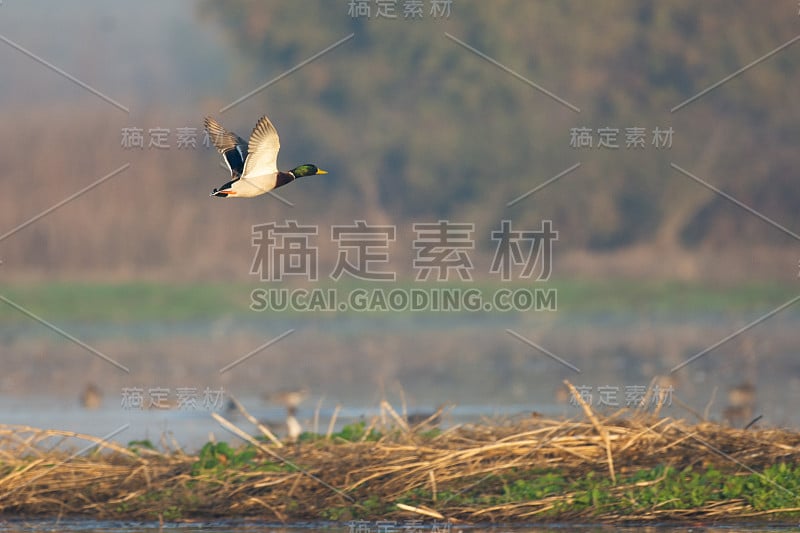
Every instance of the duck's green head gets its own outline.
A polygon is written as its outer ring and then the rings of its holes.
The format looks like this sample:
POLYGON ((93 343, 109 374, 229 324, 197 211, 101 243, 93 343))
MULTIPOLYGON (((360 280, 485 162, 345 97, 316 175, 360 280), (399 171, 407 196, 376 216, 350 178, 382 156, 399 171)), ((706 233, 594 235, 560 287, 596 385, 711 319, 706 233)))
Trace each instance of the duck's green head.
POLYGON ((328 172, 319 168, 312 164, 305 164, 297 167, 291 170, 292 173, 296 178, 321 174, 327 174, 328 172))

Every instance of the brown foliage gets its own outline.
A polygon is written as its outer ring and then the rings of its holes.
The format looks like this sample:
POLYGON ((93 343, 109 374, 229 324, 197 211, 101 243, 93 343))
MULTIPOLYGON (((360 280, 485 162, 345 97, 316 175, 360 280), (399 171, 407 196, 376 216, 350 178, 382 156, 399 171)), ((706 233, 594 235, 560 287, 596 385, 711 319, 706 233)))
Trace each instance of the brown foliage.
MULTIPOLYGON (((566 478, 581 478, 589 472, 608 476, 613 463, 618 476, 658 465, 684 466, 711 466, 729 470, 742 463, 753 469, 800 458, 800 433, 776 429, 742 431, 708 423, 692 425, 684 421, 636 412, 606 418, 597 416, 586 406, 589 421, 552 420, 534 416, 499 423, 455 426, 434 436, 424 436, 384 405, 397 425, 383 427, 384 436, 376 442, 349 442, 327 438, 287 448, 264 444, 247 437, 260 453, 255 461, 272 461, 280 467, 267 472, 243 468, 222 476, 190 473, 197 458, 179 451, 166 453, 144 450, 136 452, 86 435, 16 426, 0 426, 0 492, 0 513, 35 515, 77 515, 101 518, 152 519, 179 508, 183 517, 266 517, 280 520, 319 519, 335 508, 360 510, 361 517, 385 519, 419 518, 408 511, 460 522, 529 522, 558 503, 570 502, 575 494, 556 494, 537 500, 480 506, 462 504, 442 494, 496 489, 497 483, 508 482, 540 469, 556 469, 566 478), (51 449, 52 439, 68 437, 95 442, 103 451, 83 457, 51 449), (430 499, 399 507, 394 504, 417 488, 430 494, 430 499), (363 501, 377 497, 386 507, 380 516, 371 516, 363 501)), ((695 519, 704 520, 765 515, 740 500, 710 503, 698 509, 670 510, 655 508, 636 516, 625 516, 629 520, 695 519)), ((564 519, 620 520, 615 514, 591 509, 558 517, 564 519)), ((615 483, 611 490, 621 495, 634 487, 615 483)), ((368 429, 381 426, 375 418, 368 429)))

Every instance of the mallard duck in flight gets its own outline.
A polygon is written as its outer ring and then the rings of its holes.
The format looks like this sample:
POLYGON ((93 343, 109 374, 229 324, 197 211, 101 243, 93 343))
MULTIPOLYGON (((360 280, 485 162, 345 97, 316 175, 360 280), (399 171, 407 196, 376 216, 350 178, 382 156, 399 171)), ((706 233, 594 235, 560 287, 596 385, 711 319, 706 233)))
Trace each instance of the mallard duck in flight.
POLYGON ((312 164, 300 165, 287 172, 279 171, 277 167, 277 159, 280 146, 279 136, 276 129, 267 117, 262 116, 251 133, 249 144, 239 136, 226 130, 223 126, 211 117, 205 117, 204 125, 209 137, 221 154, 231 174, 231 180, 220 187, 212 190, 211 196, 223 197, 252 197, 260 195, 287 184, 300 177, 328 173, 312 164))

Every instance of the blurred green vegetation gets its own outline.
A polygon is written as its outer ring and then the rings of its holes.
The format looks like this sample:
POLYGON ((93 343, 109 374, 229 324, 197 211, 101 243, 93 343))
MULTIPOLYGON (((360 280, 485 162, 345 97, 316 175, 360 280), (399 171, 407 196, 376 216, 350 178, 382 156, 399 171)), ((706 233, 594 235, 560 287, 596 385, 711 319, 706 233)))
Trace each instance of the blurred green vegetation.
POLYGON ((648 241, 665 246, 740 245, 744 242, 786 244, 792 239, 670 168, 673 161, 793 229, 800 223, 796 144, 800 134, 797 106, 791 105, 800 82, 800 46, 790 47, 673 114, 670 109, 797 35, 796 9, 789 4, 684 0, 656 3, 619 0, 592 5, 577 1, 455 1, 449 19, 393 20, 347 16, 346 6, 306 0, 289 4, 251 0, 228 5, 206 0, 200 12, 225 30, 242 58, 240 76, 256 79, 291 68, 351 32, 355 39, 272 86, 256 100, 267 103, 286 133, 284 161, 290 165, 309 154, 331 163, 337 175, 329 196, 356 195, 360 204, 391 217, 437 216, 470 219, 480 224, 512 216, 522 224, 552 218, 571 246, 611 249, 648 241), (619 127, 619 150, 576 150, 568 147, 571 127, 619 127), (447 38, 446 31, 580 108, 577 114, 447 38), (507 209, 504 204, 580 160, 584 167, 516 206, 507 209), (624 128, 637 126, 648 129, 646 149, 624 149, 624 128), (652 128, 675 128, 673 149, 658 150, 650 144, 652 128))
MULTIPOLYGON (((49 320, 68 320, 107 323, 124 323, 130 321, 178 321, 232 317, 259 319, 271 316, 333 316, 329 311, 293 311, 289 305, 286 310, 253 312, 250 308, 251 290, 269 288, 265 285, 214 283, 165 284, 153 282, 136 282, 115 284, 92 284, 44 283, 8 286, 0 286, 0 295, 49 320)), ((339 303, 354 289, 407 290, 479 289, 486 302, 497 289, 539 288, 556 290, 558 315, 574 313, 603 314, 649 313, 671 316, 695 313, 754 313, 765 312, 786 301, 791 288, 784 284, 758 282, 729 287, 716 287, 700 283, 666 282, 580 281, 580 280, 554 282, 533 287, 519 283, 443 283, 434 285, 408 282, 390 285, 376 284, 321 283, 307 289, 326 291, 335 287, 339 303)), ((356 316, 363 320, 414 314, 436 315, 441 313, 433 312, 391 311, 368 313, 350 310, 343 312, 336 310, 335 315, 356 316)), ((0 300, 0 320, 6 323, 20 323, 31 319, 0 300)), ((463 309, 464 316, 476 314, 463 309)), ((518 313, 510 311, 502 314, 510 316, 518 313)))
MULTIPOLYGON (((796 37, 798 19, 795 4, 746 0, 741 2, 674 0, 669 2, 550 0, 454 0, 449 18, 432 18, 427 9, 422 20, 403 20, 401 0, 396 20, 348 16, 348 2, 243 0, 222 3, 205 0, 170 7, 153 27, 142 23, 163 10, 156 1, 118 8, 102 3, 72 16, 85 40, 42 30, 23 42, 131 106, 127 116, 8 47, 10 76, 1 83, 8 127, 0 132, 0 158, 14 162, 34 144, 37 156, 8 167, 2 176, 7 187, 25 183, 25 194, 0 195, 0 235, 12 230, 127 162, 129 169, 0 242, 1 273, 6 279, 201 280, 245 280, 252 260, 251 226, 289 220, 320 225, 323 244, 328 225, 360 221, 398 226, 398 245, 408 248, 411 223, 445 219, 476 224, 476 254, 492 251, 488 233, 503 219, 513 219, 515 228, 532 228, 549 218, 560 235, 556 254, 593 252, 585 263, 572 261, 569 276, 596 276, 598 255, 642 249, 641 261, 617 277, 692 279, 786 279, 796 277, 796 259, 783 257, 794 238, 670 167, 673 162, 794 232, 800 233, 797 145, 800 138, 800 108, 795 104, 800 78, 800 43, 788 46, 675 112, 670 110, 796 37), (247 201, 223 201, 206 195, 228 179, 213 148, 175 149, 174 133, 178 127, 201 127, 207 113, 246 138, 258 117, 267 113, 281 134, 281 168, 314 161, 331 174, 302 180, 278 191, 293 207, 266 196, 247 201), (123 127, 152 128, 170 128, 172 149, 127 149, 119 145, 123 127), (450 34, 580 109, 578 113, 448 38, 450 34), (594 149, 570 148, 571 128, 594 130, 594 149), (596 131, 605 127, 618 128, 619 149, 598 149, 596 131), (680 262, 724 249, 733 252, 713 266, 699 261, 692 271, 680 262), (660 150, 651 144, 653 128, 674 128, 673 147, 660 150), (511 207, 506 204, 577 163, 581 167, 511 207), (625 128, 645 128, 645 148, 625 149, 625 128), (352 33, 353 38, 300 68, 294 68, 352 33), (85 69, 71 61, 84 56, 85 69)), ((26 10, 21 3, 9 21, 47 21, 57 25, 44 2, 26 10)), ((322 245, 320 264, 335 262, 337 249, 322 245)))
MULTIPOLYGON (((680 469, 673 466, 661 466, 639 469, 614 484, 609 478, 590 471, 584 477, 570 478, 555 470, 520 472, 497 476, 501 482, 493 492, 483 486, 478 490, 438 494, 441 500, 469 504, 493 505, 537 500, 569 493, 571 498, 555 502, 552 507, 543 511, 542 516, 557 517, 589 509, 595 514, 612 513, 617 516, 627 516, 657 509, 696 509, 716 502, 720 504, 738 500, 747 503, 757 510, 780 509, 796 514, 797 494, 790 489, 797 485, 798 468, 790 464, 780 463, 768 466, 762 471, 738 472, 724 471, 714 467, 694 468, 690 466, 680 469)), ((430 501, 430 491, 418 490, 402 498, 401 502, 413 504, 420 501, 430 501)))

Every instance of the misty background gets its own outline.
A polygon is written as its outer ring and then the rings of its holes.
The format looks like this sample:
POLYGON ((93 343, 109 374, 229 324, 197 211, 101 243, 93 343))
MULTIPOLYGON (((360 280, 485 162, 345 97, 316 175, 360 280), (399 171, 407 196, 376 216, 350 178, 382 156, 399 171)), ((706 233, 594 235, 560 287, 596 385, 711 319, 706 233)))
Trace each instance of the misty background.
MULTIPOLYGON (((674 112, 675 107, 798 36, 797 2, 706 2, 452 1, 449 17, 433 17, 427 0, 422 20, 406 20, 399 0, 396 19, 358 17, 349 16, 347 1, 190 1, 118 3, 4 0, 0 6, 0 107, 4 121, 0 133, 0 294, 130 368, 127 375, 10 306, 0 303, 0 349, 4 367, 0 396, 76 398, 87 382, 99 383, 110 405, 117 405, 121 386, 221 386, 251 398, 280 387, 308 386, 316 399, 362 405, 402 392, 412 404, 462 403, 523 405, 533 410, 552 404, 562 378, 593 386, 643 384, 791 299, 797 293, 800 219, 798 176, 800 44, 788 46, 674 112), (442 220, 475 223, 474 278, 490 283, 491 233, 507 218, 520 228, 537 228, 547 219, 559 233, 551 279, 566 302, 554 313, 407 316, 255 314, 249 311, 249 289, 263 284, 252 274, 252 225, 291 220, 320 226, 320 273, 330 273, 339 253, 328 237, 331 225, 364 221, 398 226, 390 264, 404 284, 413 279, 412 223, 442 220), (203 146, 202 119, 210 114, 244 138, 265 113, 281 133, 280 169, 313 161, 331 174, 300 180, 276 192, 293 206, 269 196, 235 202, 207 196, 228 179, 215 150, 203 146), (619 128, 616 148, 584 148, 569 146, 573 128, 619 128), (291 328, 297 331, 239 369, 220 375, 217 369, 291 328), (505 333, 510 327, 584 369, 580 377, 505 333), (127 163, 130 167, 18 231, 11 230, 127 163), (229 105, 352 33, 353 38, 228 109, 229 105), (456 38, 579 109, 579 113, 456 42, 456 38), (177 148, 177 128, 197 128, 197 148, 177 148), (145 147, 132 149, 123 144, 123 128, 142 128, 145 147), (625 129, 645 128, 645 148, 625 148, 625 129), (510 207, 508 203, 578 163, 580 167, 510 207), (167 149, 150 147, 149 129, 169 129, 167 149), (652 146, 654 128, 674 130, 671 147, 652 146), (104 99, 29 56, 33 54, 104 95, 104 99), (673 163, 740 202, 745 208, 673 168, 673 163)), ((791 308, 725 344, 676 376, 675 389, 700 411, 711 395, 744 380, 758 383, 762 409, 773 424, 788 422, 800 399, 796 311, 791 308)))

